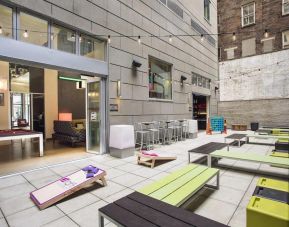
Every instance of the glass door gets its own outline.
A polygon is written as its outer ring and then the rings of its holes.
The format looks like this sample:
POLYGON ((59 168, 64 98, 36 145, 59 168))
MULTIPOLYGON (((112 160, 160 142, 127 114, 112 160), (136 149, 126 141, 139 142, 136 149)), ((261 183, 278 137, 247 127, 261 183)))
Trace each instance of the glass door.
POLYGON ((100 78, 94 77, 92 78, 87 79, 87 84, 86 88, 87 92, 87 97, 86 101, 87 105, 86 104, 87 111, 86 144, 87 153, 88 152, 100 154, 100 145, 101 137, 100 139, 101 117, 101 83, 100 78))

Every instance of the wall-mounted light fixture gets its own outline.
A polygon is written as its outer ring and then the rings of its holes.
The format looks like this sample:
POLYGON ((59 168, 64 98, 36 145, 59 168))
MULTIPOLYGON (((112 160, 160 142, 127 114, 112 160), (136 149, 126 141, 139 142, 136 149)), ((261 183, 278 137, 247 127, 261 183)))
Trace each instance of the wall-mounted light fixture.
POLYGON ((182 75, 181 74, 180 83, 181 81, 181 86, 185 85, 184 84, 184 81, 187 80, 187 77, 186 77, 182 75))
POLYGON ((119 79, 117 82, 117 97, 121 97, 121 82, 119 79))
POLYGON ((85 89, 86 87, 86 82, 84 81, 79 81, 77 82, 76 83, 76 89, 85 89))
POLYGON ((8 89, 7 80, 8 79, 0 79, 0 90, 6 91, 8 89))
POLYGON ((215 86, 215 90, 214 88, 215 93, 216 95, 216 93, 219 89, 219 87, 215 86))
POLYGON ((142 64, 139 62, 135 60, 134 59, 132 63, 133 67, 139 68, 140 67, 141 67, 142 64))

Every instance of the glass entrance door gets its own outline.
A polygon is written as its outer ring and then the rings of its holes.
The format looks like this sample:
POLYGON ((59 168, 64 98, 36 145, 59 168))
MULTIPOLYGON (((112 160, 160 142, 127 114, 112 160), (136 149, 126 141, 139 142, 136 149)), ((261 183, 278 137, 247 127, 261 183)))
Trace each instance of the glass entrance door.
POLYGON ((100 145, 101 137, 100 139, 101 132, 100 134, 101 122, 101 86, 100 79, 95 77, 95 78, 87 80, 87 111, 87 115, 86 146, 87 152, 95 153, 100 154, 100 145))

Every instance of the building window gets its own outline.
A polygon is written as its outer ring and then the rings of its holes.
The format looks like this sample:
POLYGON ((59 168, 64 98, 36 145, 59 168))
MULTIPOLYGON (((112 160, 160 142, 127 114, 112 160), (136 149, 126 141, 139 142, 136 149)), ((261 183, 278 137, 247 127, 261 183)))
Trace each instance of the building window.
POLYGON ((222 49, 220 48, 218 48, 218 59, 221 60, 222 54, 222 49))
POLYGON ((210 0, 204 0, 204 18, 208 21, 210 21, 210 2, 211 4, 210 0))
POLYGON ((266 39, 261 40, 261 41, 263 44, 263 53, 265 53, 272 52, 273 50, 273 45, 274 37, 266 39))
POLYGON ((224 49, 224 50, 227 54, 227 60, 234 59, 235 57, 235 49, 237 49, 237 47, 231 47, 233 48, 224 49))
POLYGON ((250 56, 256 54, 256 40, 255 38, 251 38, 251 39, 242 40, 242 57, 250 56))
POLYGON ((99 60, 104 61, 105 59, 105 42, 101 40, 85 35, 81 34, 79 38, 80 44, 80 55, 99 60))
POLYGON ((72 30, 57 25, 53 25, 51 29, 52 34, 51 35, 51 40, 52 48, 57 50, 64 51, 70 53, 75 53, 76 51, 76 32, 72 30))
POLYGON ((168 7, 168 8, 180 17, 183 18, 183 12, 182 8, 177 5, 174 0, 161 0, 159 1, 168 7))
POLYGON ((282 15, 286 15, 289 14, 289 0, 281 0, 283 1, 282 8, 282 15))
POLYGON ((283 42, 283 48, 289 48, 289 30, 288 30, 286 32, 285 30, 282 34, 283 40, 282 44, 283 42))
POLYGON ((210 84, 211 80, 198 74, 193 72, 192 75, 192 85, 195 86, 204 88, 209 89, 210 89, 210 84))
POLYGON ((255 23, 255 2, 242 6, 242 25, 243 27, 246 26, 250 25, 255 23))
POLYGON ((26 42, 42 46, 48 47, 48 21, 39 18, 28 14, 26 13, 20 12, 20 29, 18 32, 18 36, 20 40, 26 42))
POLYGON ((2 36, 12 38, 12 8, 7 7, 2 5, 0 5, 0 36, 2 36))
POLYGON ((154 58, 149 58, 149 98, 165 99, 170 100, 172 99, 172 75, 171 71, 172 69, 172 65, 156 59, 154 58))

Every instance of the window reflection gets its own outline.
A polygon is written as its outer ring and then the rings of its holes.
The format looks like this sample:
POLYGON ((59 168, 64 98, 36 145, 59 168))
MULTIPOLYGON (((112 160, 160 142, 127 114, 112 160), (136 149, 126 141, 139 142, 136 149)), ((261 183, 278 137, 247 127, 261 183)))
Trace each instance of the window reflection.
POLYGON ((20 25, 19 36, 20 40, 26 42, 38 45, 47 47, 48 45, 48 22, 37 17, 21 12, 20 15, 20 25))
POLYGON ((8 7, 1 5, 0 6, 0 36, 2 36, 12 38, 12 9, 8 7))
POLYGON ((84 35, 81 35, 79 39, 80 43, 80 55, 85 56, 91 58, 97 59, 103 61, 105 60, 105 42, 101 40, 84 35))
POLYGON ((149 60, 149 98, 167 99, 171 100, 172 98, 172 80, 171 69, 171 65, 155 59, 151 58, 149 60))
POLYGON ((53 25, 52 28, 51 40, 52 44, 52 48, 58 50, 64 51, 70 53, 75 53, 76 47, 75 42, 76 44, 76 35, 75 31, 57 25, 53 25))

